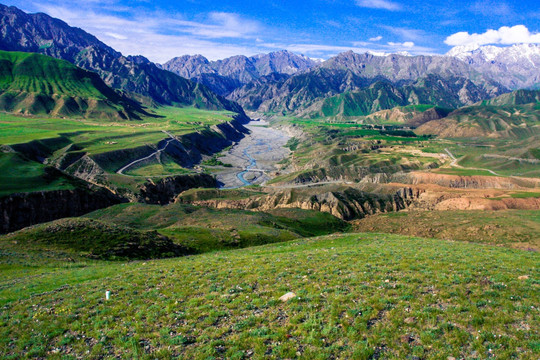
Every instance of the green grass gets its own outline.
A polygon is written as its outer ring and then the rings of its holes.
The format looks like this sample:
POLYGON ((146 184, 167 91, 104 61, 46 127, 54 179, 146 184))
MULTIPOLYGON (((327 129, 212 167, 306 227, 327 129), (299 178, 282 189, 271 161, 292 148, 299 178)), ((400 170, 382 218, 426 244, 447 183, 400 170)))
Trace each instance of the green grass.
POLYGON ((13 193, 55 190, 61 190, 74 189, 76 184, 69 178, 52 169, 47 169, 43 164, 28 160, 15 153, 0 153, 0 196, 8 195, 13 193))
POLYGON ((450 168, 439 168, 433 171, 436 173, 452 175, 467 176, 496 176, 488 171, 480 170, 476 170, 461 168, 457 168, 454 167, 450 168))
MULTIPOLYGON (((298 238, 340 232, 348 230, 348 224, 326 213, 296 209, 279 210, 268 213, 239 210, 203 208, 181 204, 173 204, 165 206, 141 204, 121 204, 88 214, 83 217, 101 221, 119 226, 125 226, 140 230, 154 230, 170 238, 176 243, 199 253, 211 251, 233 249, 269 243, 286 241, 298 238)), ((235 191, 231 191, 232 199, 237 196, 235 191)))
POLYGON ((85 71, 76 67, 69 62, 33 53, 13 52, 0 51, 0 88, 3 92, 12 90, 21 91, 29 93, 38 93, 64 95, 75 97, 106 99, 106 96, 96 86, 91 77, 85 76, 85 71))
POLYGON ((228 112, 202 110, 191 108, 162 107, 155 110, 156 114, 163 117, 148 117, 140 121, 110 122, 100 122, 92 120, 61 119, 42 117, 28 117, 5 114, 0 114, 0 144, 7 145, 25 143, 35 140, 54 138, 64 136, 87 152, 95 154, 116 150, 133 148, 146 144, 156 144, 161 140, 169 137, 161 131, 167 131, 177 136, 203 129, 222 122, 231 120, 228 112))
MULTIPOLYGON (((149 153, 147 146, 155 147, 160 141, 169 137, 164 131, 178 136, 208 129, 212 125, 231 120, 229 112, 200 110, 192 108, 183 108, 163 107, 156 110, 158 117, 147 117, 140 121, 123 121, 119 122, 66 118, 55 118, 39 116, 28 117, 2 113, 0 117, 0 145, 10 146, 19 151, 32 154, 38 150, 39 156, 48 158, 50 164, 64 156, 74 156, 78 154, 88 154, 96 160, 104 170, 109 172, 107 180, 108 184, 127 185, 128 188, 136 188, 137 180, 124 180, 112 174, 128 162, 127 154, 131 151, 131 157, 137 157, 137 151, 143 156, 149 153), (114 154, 117 150, 129 150, 122 155, 114 154)), ((10 154, 0 154, 0 167, 3 171, 0 177, 0 193, 5 194, 29 189, 44 190, 64 189, 62 184, 43 178, 44 167, 41 163, 22 160, 21 156, 10 154)), ((153 163, 129 169, 128 175, 145 176, 163 176, 188 172, 180 166, 164 153, 160 164, 153 163)))
POLYGON ((140 166, 134 166, 128 169, 125 174, 133 176, 153 177, 158 176, 176 175, 192 173, 192 170, 184 168, 179 165, 171 158, 167 155, 162 153, 161 156, 161 161, 158 163, 153 163, 147 164, 140 166))
POLYGON ((540 192, 518 192, 514 193, 512 193, 509 195, 513 198, 540 198, 540 192))
MULTIPOLYGON (((382 214, 367 217, 354 223, 353 227, 357 231, 366 232, 370 231, 408 235, 482 243, 503 246, 540 250, 540 212, 536 210, 474 211, 458 210, 454 211, 411 211, 382 214)), ((511 193, 511 197, 519 198, 532 196, 540 198, 540 193, 530 192, 511 193)), ((501 198, 489 198, 496 200, 501 198)))
POLYGON ((184 255, 192 253, 189 249, 174 244, 171 240, 161 236, 156 231, 140 231, 129 228, 91 219, 79 218, 67 218, 44 224, 36 225, 5 236, 2 240, 4 250, 23 247, 27 250, 31 250, 64 254, 78 258, 85 257, 109 260, 143 259, 160 258, 184 255))
POLYGON ((539 356, 539 325, 537 316, 540 258, 538 253, 489 246, 377 234, 353 234, 344 236, 332 236, 173 259, 126 263, 87 262, 68 264, 45 262, 36 253, 2 252, 2 274, 0 298, 4 305, 0 320, 0 354, 4 359, 22 356, 57 358, 70 357, 179 358, 291 358, 314 359, 343 358, 404 358, 445 359, 451 356, 457 358, 508 358, 533 359, 539 356), (290 290, 298 296, 284 304, 277 299, 290 290), (16 270, 6 270, 6 265, 19 260, 16 270), (111 300, 104 301, 105 290, 111 290, 111 300))

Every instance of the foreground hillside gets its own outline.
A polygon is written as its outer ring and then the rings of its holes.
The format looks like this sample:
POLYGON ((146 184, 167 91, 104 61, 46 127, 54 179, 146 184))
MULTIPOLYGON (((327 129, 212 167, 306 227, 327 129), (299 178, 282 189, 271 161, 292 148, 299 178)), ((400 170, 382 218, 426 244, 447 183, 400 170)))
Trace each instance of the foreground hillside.
POLYGON ((352 234, 309 239, 251 248, 164 260, 125 263, 87 262, 64 263, 40 253, 15 249, 5 250, 5 243, 1 243, 3 276, 0 298, 3 307, 0 325, 0 357, 15 358, 23 352, 30 357, 64 358, 69 357, 171 358, 286 358, 325 359, 334 357, 362 359, 375 358, 510 358, 533 359, 539 356, 538 282, 540 259, 538 253, 489 246, 377 234, 352 234), (285 303, 278 299, 287 292, 294 292, 297 296, 285 303), (105 300, 105 290, 111 290, 111 300, 105 300))

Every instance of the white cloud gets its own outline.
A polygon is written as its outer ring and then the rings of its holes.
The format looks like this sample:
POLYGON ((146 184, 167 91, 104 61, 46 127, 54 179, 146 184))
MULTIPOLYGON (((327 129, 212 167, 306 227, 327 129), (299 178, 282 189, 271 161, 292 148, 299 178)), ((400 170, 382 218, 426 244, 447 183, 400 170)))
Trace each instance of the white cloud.
POLYGON ((171 19, 165 21, 173 26, 173 30, 209 38, 249 38, 254 37, 254 34, 260 30, 260 26, 256 22, 243 19, 238 15, 233 13, 213 12, 208 15, 208 23, 171 19))
POLYGON ((104 34, 118 40, 126 40, 129 38, 123 35, 111 32, 105 32, 104 34))
POLYGON ((540 33, 532 33, 523 25, 518 25, 511 27, 504 26, 496 30, 490 29, 485 32, 480 34, 476 33, 470 34, 467 32, 459 32, 452 35, 448 36, 444 42, 448 45, 452 46, 467 45, 475 45, 477 46, 489 44, 496 44, 507 45, 523 43, 540 43, 540 33))
POLYGON ((418 29, 414 29, 384 25, 381 27, 400 37, 404 39, 404 40, 415 41, 425 40, 426 36, 426 34, 424 30, 418 29))
POLYGON ((70 25, 82 28, 115 49, 126 55, 142 55, 155 62, 163 63, 174 57, 186 54, 202 54, 212 60, 219 59, 240 54, 252 55, 261 51, 257 47, 249 44, 257 43, 257 37, 262 31, 262 26, 258 23, 233 13, 214 12, 203 15, 195 21, 190 20, 176 14, 152 13, 136 13, 108 14, 92 4, 76 5, 68 4, 60 6, 50 2, 33 3, 35 9, 46 13, 53 17, 62 19, 70 25))
POLYGON ((401 43, 391 42, 386 43, 390 46, 397 47, 413 48, 416 45, 412 42, 405 42, 401 43))
POLYGON ((401 4, 392 1, 386 0, 356 0, 356 4, 361 7, 371 8, 382 9, 393 11, 398 11, 402 9, 402 8, 401 4))
POLYGON ((373 37, 368 40, 372 42, 380 41, 382 38, 382 36, 375 36, 377 37, 373 37))
POLYGON ((423 47, 415 45, 413 42, 395 43, 390 42, 386 44, 382 44, 361 42, 355 42, 350 46, 344 46, 321 44, 265 44, 269 48, 285 49, 297 53, 303 53, 309 56, 327 57, 335 55, 339 53, 351 50, 357 53, 364 53, 368 52, 377 55, 383 56, 388 54, 406 51, 416 54, 434 54, 435 50, 431 48, 423 47))

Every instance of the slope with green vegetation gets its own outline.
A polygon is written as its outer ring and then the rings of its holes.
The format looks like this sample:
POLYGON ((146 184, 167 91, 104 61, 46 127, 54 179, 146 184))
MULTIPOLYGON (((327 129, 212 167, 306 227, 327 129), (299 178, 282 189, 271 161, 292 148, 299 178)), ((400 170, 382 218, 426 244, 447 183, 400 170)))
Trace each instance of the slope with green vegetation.
POLYGON ((7 243, 14 247, 21 246, 30 251, 39 251, 82 259, 86 257, 107 260, 145 259, 173 257, 191 254, 192 250, 174 243, 168 238, 153 231, 141 231, 96 220, 79 218, 67 218, 44 224, 33 226, 6 236, 7 243))
MULTIPOLYGON (((8 114, 0 115, 0 144, 4 145, 3 150, 18 153, 17 158, 23 157, 28 160, 33 160, 36 167, 40 167, 43 162, 79 177, 91 176, 94 181, 115 188, 124 188, 134 191, 147 179, 143 177, 116 175, 115 171, 135 160, 156 152, 160 144, 173 136, 180 140, 186 137, 185 145, 192 153, 195 160, 199 153, 195 147, 199 146, 203 152, 216 151, 211 148, 223 143, 229 144, 226 134, 220 133, 218 127, 232 120, 234 113, 202 110, 193 108, 162 107, 154 111, 154 116, 144 118, 140 121, 125 120, 121 121, 103 121, 96 119, 51 118, 40 116, 19 116, 8 114), (214 140, 210 145, 196 144, 194 140, 200 141, 206 136, 214 140), (197 134, 201 139, 194 138, 191 134, 197 134)), ((171 153, 165 152, 160 156, 155 156, 129 169, 128 175, 143 175, 146 171, 148 175, 160 177, 193 172, 184 168, 189 162, 189 155, 180 158, 181 145, 168 147, 171 153), (156 167, 148 171, 147 166, 156 167)), ((18 171, 11 168, 10 172, 18 171)))
POLYGON ((129 119, 139 119, 145 112, 138 104, 120 95, 110 88, 95 74, 76 67, 66 61, 56 59, 46 56, 32 53, 10 52, 0 51, 0 110, 7 112, 36 115, 48 115, 61 117, 65 116, 116 120, 129 119))
MULTIPOLYGON (((158 232, 172 239, 176 243, 197 253, 211 251, 232 249, 269 243, 285 241, 302 237, 321 235, 348 230, 348 224, 326 213, 296 209, 288 209, 276 210, 269 213, 234 210, 204 208, 181 204, 172 204, 165 206, 142 204, 122 204, 85 215, 85 217, 113 224, 117 226, 125 226, 144 231, 150 230, 158 232)), ((236 195, 231 193, 231 198, 236 195)))
MULTIPOLYGON (((535 210, 478 211, 409 211, 396 213, 380 214, 368 217, 355 222, 353 226, 356 231, 400 234, 460 241, 464 241, 508 246, 538 251, 540 250, 540 212, 535 210)), ((540 197, 540 193, 533 193, 529 196, 540 197)), ((516 198, 524 194, 517 193, 516 198)))
POLYGON ((364 125, 346 120, 338 121, 330 121, 323 119, 277 118, 273 121, 282 126, 289 126, 293 124, 302 130, 302 139, 295 147, 294 155, 285 161, 291 171, 282 174, 271 180, 268 184, 322 182, 333 181, 358 182, 368 176, 379 174, 386 175, 404 171, 428 169, 441 165, 440 158, 431 154, 417 151, 420 147, 428 146, 436 141, 427 136, 417 136, 411 131, 399 126, 364 125))
POLYGON ((486 92, 469 80, 457 77, 447 79, 434 75, 429 75, 405 86, 398 86, 386 81, 379 81, 365 88, 325 98, 314 103, 310 106, 296 111, 297 116, 310 118, 327 117, 354 117, 365 116, 381 110, 391 109, 397 106, 418 105, 428 105, 446 108, 457 108, 464 105, 469 105, 489 96, 486 92))
POLYGON ((21 193, 33 191, 72 189, 76 187, 75 181, 68 176, 64 176, 59 172, 38 162, 32 161, 16 153, 0 153, 0 197, 15 193, 21 193))
POLYGON ((173 259, 125 263, 93 261, 66 263, 56 257, 14 246, 12 242, 0 240, 2 271, 0 298, 3 308, 0 325, 0 355, 5 358, 20 356, 58 358, 64 357, 187 358, 284 358, 325 359, 334 357, 362 359, 383 358, 510 358, 533 359, 539 356, 538 283, 540 259, 538 253, 491 246, 378 234, 353 234, 308 239, 226 252, 219 252, 173 259), (279 297, 289 292, 296 294, 289 301, 280 301, 279 297), (105 290, 111 291, 110 300, 105 300, 105 290))

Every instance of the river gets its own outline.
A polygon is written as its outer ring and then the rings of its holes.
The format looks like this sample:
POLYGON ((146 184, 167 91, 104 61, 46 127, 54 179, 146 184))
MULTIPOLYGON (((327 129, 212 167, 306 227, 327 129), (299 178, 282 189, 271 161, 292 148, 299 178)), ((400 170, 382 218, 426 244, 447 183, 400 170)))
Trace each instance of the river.
POLYGON ((288 156, 291 151, 283 146, 290 140, 288 135, 281 131, 273 128, 266 127, 267 123, 263 121, 253 121, 245 126, 250 130, 250 134, 246 136, 236 144, 219 159, 223 162, 231 164, 234 166, 217 174, 217 179, 220 183, 222 188, 237 188, 254 184, 263 184, 274 176, 277 170, 276 164, 288 156))

